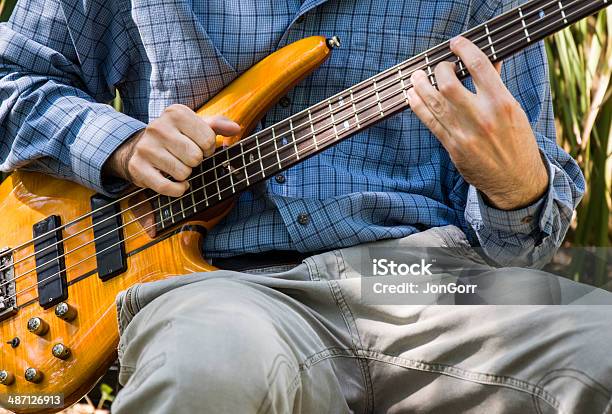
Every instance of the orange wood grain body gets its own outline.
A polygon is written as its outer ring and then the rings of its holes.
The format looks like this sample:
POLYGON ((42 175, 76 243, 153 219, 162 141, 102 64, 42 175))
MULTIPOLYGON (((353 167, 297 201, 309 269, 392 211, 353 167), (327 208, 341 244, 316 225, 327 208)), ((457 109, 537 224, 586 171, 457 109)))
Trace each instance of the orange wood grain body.
MULTIPOLYGON (((54 316, 54 307, 45 310, 38 304, 36 287, 25 291, 16 299, 20 309, 16 314, 0 323, 0 368, 13 373, 16 379, 12 385, 0 385, 0 394, 64 394, 66 407, 77 401, 90 390, 116 357, 118 337, 115 297, 121 291, 135 284, 198 271, 215 270, 203 260, 200 253, 202 235, 187 225, 196 224, 210 229, 232 208, 227 204, 212 214, 208 212, 170 234, 161 234, 152 240, 137 220, 124 228, 125 245, 128 256, 126 272, 105 282, 97 276, 94 243, 87 245, 66 256, 67 279, 69 283, 67 303, 77 309, 78 315, 71 323, 54 316), (42 338, 27 331, 27 321, 34 316, 41 317, 51 327, 42 338), (71 349, 71 356, 65 361, 52 357, 51 350, 54 343, 63 343, 71 349), (45 376, 38 385, 24 380, 24 372, 27 367, 38 368, 45 376), (16 349, 5 343, 16 336, 21 340, 16 349)), ((229 140, 233 143, 247 134, 274 103, 327 58, 329 50, 323 37, 310 37, 292 44, 267 57, 229 85, 197 112, 201 115, 224 114, 241 125, 242 132, 229 140)), ((34 173, 16 172, 0 186, 0 247, 14 247, 30 240, 34 224, 52 215, 60 215, 62 225, 90 212, 90 198, 94 192, 75 184, 34 173)), ((23 275, 16 280, 16 292, 37 284, 36 272, 27 272, 35 267, 35 258, 31 257, 14 266, 15 275, 23 275)), ((91 242, 94 232, 90 229, 64 243, 64 253, 91 242)), ((64 239, 92 225, 92 219, 88 218, 63 230, 64 239)), ((32 244, 15 252, 13 258, 15 262, 34 253, 32 244)), ((121 208, 128 210, 122 214, 123 224, 131 221, 136 217, 124 201, 121 208)), ((52 412, 48 410, 23 409, 15 412, 52 412)), ((217 145, 223 145, 223 137, 217 137, 217 145)))

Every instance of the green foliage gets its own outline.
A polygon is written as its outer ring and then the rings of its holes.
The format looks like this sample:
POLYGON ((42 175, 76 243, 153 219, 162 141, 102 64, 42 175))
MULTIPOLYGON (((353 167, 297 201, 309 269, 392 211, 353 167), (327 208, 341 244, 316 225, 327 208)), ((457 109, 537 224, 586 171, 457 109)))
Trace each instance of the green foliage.
POLYGON ((0 22, 7 21, 9 18, 17 0, 0 0, 0 22))
POLYGON ((604 247, 611 245, 612 225, 610 211, 612 207, 612 105, 610 81, 612 70, 612 12, 604 11, 596 16, 582 21, 550 38, 546 42, 551 71, 551 85, 555 109, 557 117, 558 141, 579 163, 586 177, 588 188, 585 197, 577 211, 577 216, 568 240, 575 245, 604 247))
POLYGON ((98 406, 97 407, 98 409, 102 409, 106 401, 111 402, 114 400, 113 392, 113 388, 110 385, 103 383, 99 387, 101 395, 98 406))

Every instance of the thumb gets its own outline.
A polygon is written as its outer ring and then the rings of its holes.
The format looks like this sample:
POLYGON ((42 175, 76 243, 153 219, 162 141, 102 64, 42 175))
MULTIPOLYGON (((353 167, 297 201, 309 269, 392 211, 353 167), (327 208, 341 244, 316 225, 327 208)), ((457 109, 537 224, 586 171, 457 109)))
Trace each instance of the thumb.
POLYGON ((220 135, 226 136, 230 136, 238 134, 241 130, 240 125, 228 118, 219 114, 214 116, 206 117, 203 118, 213 130, 215 132, 220 135))

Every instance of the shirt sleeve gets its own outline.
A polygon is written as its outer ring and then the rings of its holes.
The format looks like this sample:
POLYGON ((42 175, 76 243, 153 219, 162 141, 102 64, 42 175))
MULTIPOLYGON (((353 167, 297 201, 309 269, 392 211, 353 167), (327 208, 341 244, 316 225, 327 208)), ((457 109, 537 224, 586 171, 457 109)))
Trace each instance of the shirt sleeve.
MULTIPOLYGON (((62 6, 57 0, 20 0, 9 22, 0 24, 0 170, 7 172, 18 168, 43 172, 61 178, 71 180, 108 195, 114 195, 123 188, 125 183, 118 181, 104 180, 101 173, 103 166, 114 150, 136 132, 144 127, 145 123, 118 112, 106 103, 114 97, 114 86, 103 80, 93 67, 83 67, 73 41, 62 6)), ((99 38, 108 38, 108 33, 91 33, 79 39, 81 48, 97 51, 101 55, 108 50, 99 38)), ((105 19, 104 13, 99 13, 100 19, 105 19)))

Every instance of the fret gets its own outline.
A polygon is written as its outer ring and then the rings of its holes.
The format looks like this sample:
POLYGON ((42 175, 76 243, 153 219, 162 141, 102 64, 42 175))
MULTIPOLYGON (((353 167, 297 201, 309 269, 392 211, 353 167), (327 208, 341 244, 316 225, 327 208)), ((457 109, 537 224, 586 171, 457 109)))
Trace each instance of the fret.
POLYGON ((229 149, 225 149, 226 155, 226 161, 224 161, 223 165, 227 170, 227 175, 229 175, 230 179, 230 184, 232 191, 232 193, 236 193, 234 181, 233 177, 234 173, 234 169, 230 163, 229 149))
POLYGON ((193 186, 191 180, 189 181, 190 185, 190 195, 192 203, 193 212, 194 214, 197 213, 195 196, 193 186))
POLYGON ((290 142, 291 139, 295 139, 291 126, 292 126, 292 122, 284 122, 279 124, 276 132, 277 142, 279 144, 278 149, 278 154, 280 157, 279 169, 283 169, 287 163, 295 162, 300 157, 297 153, 295 142, 290 142))
POLYGON ((247 169, 247 165, 244 152, 243 142, 241 141, 239 142, 241 157, 242 157, 243 167, 245 171, 245 175, 246 183, 247 186, 250 186, 249 174, 247 169))
POLYGON ((435 86, 435 77, 432 70, 430 61, 428 53, 425 53, 425 59, 428 77, 429 80, 433 87, 434 84, 435 86))
POLYGON ((461 59, 460 60, 459 58, 457 63, 459 68, 459 73, 463 76, 467 76, 468 74, 467 70, 466 69, 464 64, 461 59))
POLYGON ((275 152, 278 164, 279 169, 282 169, 282 165, 280 157, 279 150, 277 145, 276 136, 274 128, 271 128, 272 134, 272 139, 274 144, 275 152))
POLYGON ((310 109, 308 109, 308 114, 309 122, 311 127, 313 142, 314 140, 315 150, 318 150, 318 144, 316 136, 315 131, 314 125, 312 119, 312 114, 310 109))
POLYGON ((494 60, 497 60, 497 57, 493 43, 490 33, 489 29, 488 24, 486 24, 484 25, 486 32, 487 37, 489 44, 490 49, 494 60))
POLYGON ((168 209, 170 213, 170 217, 173 225, 174 223, 175 225, 175 216, 173 208, 173 204, 174 200, 169 197, 165 197, 167 198, 168 209))
POLYGON ((181 217, 182 211, 181 205, 180 203, 182 199, 182 197, 183 196, 175 198, 171 198, 170 205, 170 209, 172 213, 172 219, 173 223, 175 223, 181 220, 180 215, 181 217))
POLYGON ((246 166, 244 162, 244 154, 242 145, 234 144, 234 145, 227 147, 226 161, 232 178, 232 187, 235 193, 240 191, 248 186, 247 173, 246 166))
POLYGON ((328 106, 330 110, 330 115, 332 123, 332 126, 336 140, 339 139, 338 130, 337 131, 336 121, 334 115, 334 110, 330 100, 328 100, 328 106))
POLYGON ((261 150, 259 140, 257 134, 255 137, 257 151, 261 168, 261 174, 265 179, 265 169, 263 163, 263 158, 261 154, 261 150))
POLYGON ((521 22, 528 42, 530 43, 531 42, 531 38, 527 28, 527 24, 526 24, 524 15, 521 7, 518 8, 518 9, 521 22))
POLYGON ((401 68, 402 67, 398 68, 398 72, 401 85, 401 87, 404 97, 404 99, 409 106, 409 104, 408 89, 405 84, 404 78, 402 72, 401 68))
POLYGON ((379 112, 381 117, 384 117, 384 113, 380 99, 378 90, 376 80, 374 80, 373 84, 377 103, 379 112))
MULTIPOLYGON (((338 99, 338 107, 341 108, 345 105, 344 98, 342 94, 338 99)), ((350 124, 347 118, 346 120, 344 120, 342 125, 345 131, 350 129, 350 124)))
POLYGON ((220 186, 219 183, 219 177, 218 177, 216 161, 216 157, 212 156, 214 157, 211 157, 213 165, 214 179, 215 185, 216 183, 217 192, 219 200, 221 200, 222 199, 220 186))
POLYGON ((203 169, 202 168, 202 172, 200 175, 200 180, 202 184, 202 191, 204 198, 205 203, 207 208, 209 205, 208 196, 206 191, 205 174, 203 169))
MULTIPOLYGON (((162 212, 160 206, 160 195, 158 194, 153 195, 155 196, 151 196, 151 202, 154 215, 154 221, 156 225, 156 229, 159 231, 165 229, 164 221, 162 212)), ((152 192, 149 190, 145 190, 145 199, 149 197, 152 192)))
POLYGON ((289 129, 291 132, 291 136, 293 141, 293 145, 295 150, 295 153, 298 161, 300 158, 299 151, 297 145, 293 123, 292 118, 289 118, 289 129))
POLYGON ((560 0, 559 2, 558 0, 558 5, 565 24, 569 24, 568 23, 567 17, 565 12, 565 8, 560 0))
POLYGON ((186 217, 185 213, 185 209, 183 201, 184 196, 180 196, 179 198, 180 208, 180 212, 183 217, 184 220, 186 217))
POLYGON ((350 90, 350 97, 354 115, 357 127, 359 129, 361 128, 360 123, 358 116, 358 112, 355 103, 354 96, 352 88, 350 90))
MULTIPOLYGON (((162 216, 162 220, 166 221, 170 220, 172 225, 173 223, 174 225, 174 217, 172 212, 171 203, 170 197, 160 195, 159 200, 160 198, 160 205, 162 216), (166 201, 164 203, 162 197, 164 197, 166 201)), ((165 227, 165 222, 164 225, 165 227)))
POLYGON ((256 143, 251 139, 243 140, 241 146, 242 144, 243 155, 246 159, 245 166, 245 174, 249 181, 256 180, 258 175, 262 174, 261 175, 265 177, 260 162, 258 162, 259 155, 258 146, 253 147, 252 145, 256 143))

